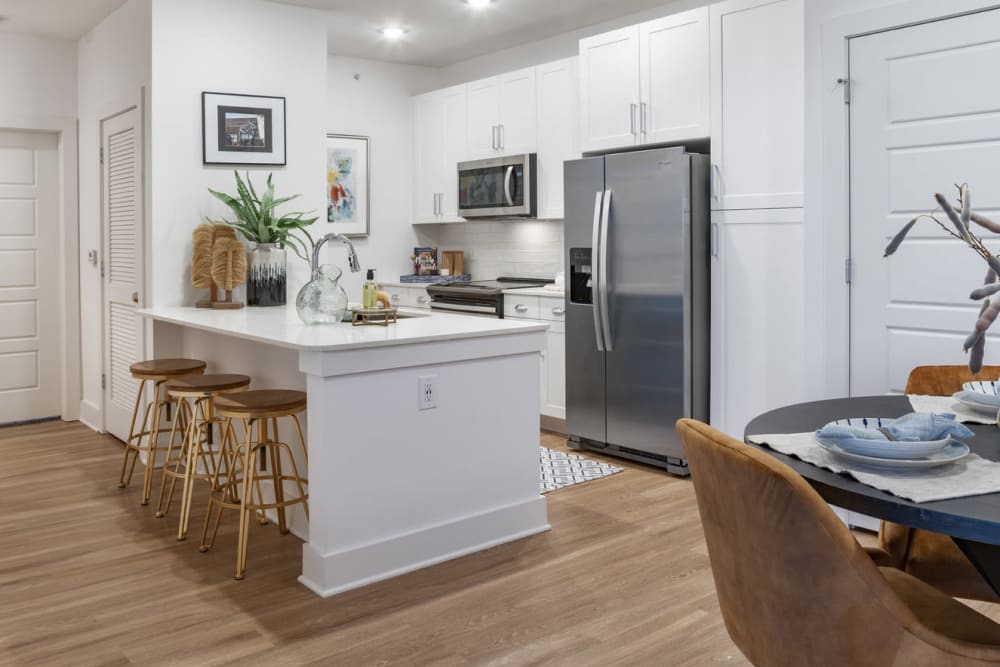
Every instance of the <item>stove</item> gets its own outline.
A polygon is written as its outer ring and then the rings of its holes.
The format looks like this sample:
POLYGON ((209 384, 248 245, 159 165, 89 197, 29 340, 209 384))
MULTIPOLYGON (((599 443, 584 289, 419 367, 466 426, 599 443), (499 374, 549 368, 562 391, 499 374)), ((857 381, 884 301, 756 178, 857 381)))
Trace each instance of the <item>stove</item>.
POLYGON ((553 280, 509 277, 501 277, 496 280, 430 284, 427 288, 427 292, 431 299, 431 309, 500 318, 504 318, 504 308, 503 291, 509 289, 540 287, 553 282, 553 280))

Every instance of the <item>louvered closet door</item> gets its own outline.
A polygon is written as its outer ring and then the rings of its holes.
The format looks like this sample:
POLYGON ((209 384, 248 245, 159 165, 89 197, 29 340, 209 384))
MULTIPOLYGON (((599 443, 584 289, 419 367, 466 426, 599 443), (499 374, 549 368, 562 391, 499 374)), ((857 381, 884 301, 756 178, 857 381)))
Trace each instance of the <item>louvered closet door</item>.
POLYGON ((0 424, 60 415, 60 378, 58 271, 59 191, 57 139, 55 135, 20 132, 0 131, 0 424))
POLYGON ((142 322, 137 315, 143 271, 141 234, 142 230, 142 153, 140 116, 137 109, 132 109, 102 122, 103 161, 102 166, 102 211, 104 250, 104 315, 105 430, 121 439, 127 439, 137 386, 129 371, 129 365, 138 360, 141 354, 142 322))

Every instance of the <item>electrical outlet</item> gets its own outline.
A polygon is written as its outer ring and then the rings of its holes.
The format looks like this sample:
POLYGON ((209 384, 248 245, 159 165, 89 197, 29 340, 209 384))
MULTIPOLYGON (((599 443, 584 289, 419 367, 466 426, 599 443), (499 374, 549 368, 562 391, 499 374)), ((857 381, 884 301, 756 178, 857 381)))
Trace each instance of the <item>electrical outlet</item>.
POLYGON ((437 376, 431 375, 418 377, 418 409, 423 410, 432 409, 437 407, 437 397, 436 382, 437 376))

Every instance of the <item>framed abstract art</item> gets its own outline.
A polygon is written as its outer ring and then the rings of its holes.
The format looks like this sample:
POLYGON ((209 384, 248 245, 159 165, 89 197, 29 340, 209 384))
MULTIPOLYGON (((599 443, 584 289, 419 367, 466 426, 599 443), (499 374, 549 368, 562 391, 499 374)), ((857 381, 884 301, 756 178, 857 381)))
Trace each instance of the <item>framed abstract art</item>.
POLYGON ((356 135, 328 134, 326 152, 327 160, 327 221, 331 226, 331 230, 349 236, 367 236, 369 232, 370 181, 369 154, 369 137, 356 135))

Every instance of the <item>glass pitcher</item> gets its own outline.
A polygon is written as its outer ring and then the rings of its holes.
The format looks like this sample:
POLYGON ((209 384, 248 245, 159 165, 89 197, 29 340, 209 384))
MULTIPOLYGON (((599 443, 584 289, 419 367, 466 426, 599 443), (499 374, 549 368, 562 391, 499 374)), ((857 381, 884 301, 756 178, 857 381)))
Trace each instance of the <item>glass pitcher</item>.
POLYGON ((313 271, 311 280, 299 291, 296 301, 296 306, 299 317, 307 324, 322 324, 341 322, 348 306, 348 297, 345 290, 338 284, 343 272, 337 266, 326 264, 313 271))

